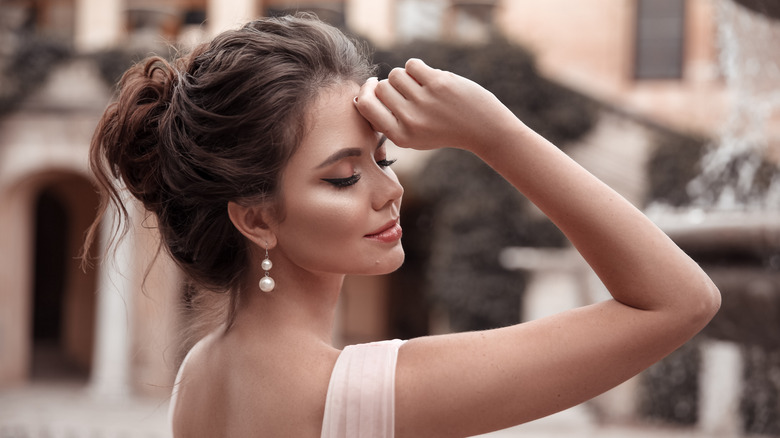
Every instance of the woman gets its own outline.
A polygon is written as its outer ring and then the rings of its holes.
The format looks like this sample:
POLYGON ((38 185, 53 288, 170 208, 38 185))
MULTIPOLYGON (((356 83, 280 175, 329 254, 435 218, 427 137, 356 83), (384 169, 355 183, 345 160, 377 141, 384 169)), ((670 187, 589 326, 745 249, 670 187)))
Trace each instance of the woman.
POLYGON ((533 420, 580 403, 622 382, 679 347, 707 324, 719 307, 719 294, 707 275, 639 211, 526 126, 488 92, 476 84, 413 59, 381 81, 367 79, 372 69, 355 45, 336 30, 307 16, 260 20, 221 35, 172 66, 155 58, 133 67, 122 80, 118 101, 106 111, 93 140, 91 162, 108 200, 122 205, 111 183, 115 177, 156 216, 165 247, 188 276, 201 287, 230 294, 225 324, 196 344, 180 369, 170 415, 176 437, 448 437, 476 435, 533 420), (614 299, 523 324, 489 331, 456 334, 348 347, 342 353, 331 345, 334 311, 345 274, 380 275, 397 269, 403 261, 399 215, 403 190, 390 167, 384 143, 386 137, 399 146, 417 149, 460 148, 473 152, 512 183, 560 227, 609 289, 614 299))

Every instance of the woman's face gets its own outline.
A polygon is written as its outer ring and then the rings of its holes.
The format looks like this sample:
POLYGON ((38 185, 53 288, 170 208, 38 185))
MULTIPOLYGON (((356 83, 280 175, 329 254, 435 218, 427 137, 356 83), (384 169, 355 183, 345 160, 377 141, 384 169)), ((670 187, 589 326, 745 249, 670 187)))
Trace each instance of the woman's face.
POLYGON ((400 208, 403 190, 394 172, 388 166, 392 163, 386 155, 384 140, 356 110, 352 101, 360 89, 355 83, 345 83, 325 89, 317 100, 309 107, 305 137, 283 172, 280 192, 284 215, 280 222, 274 226, 278 244, 273 252, 281 252, 292 264, 310 272, 369 275, 389 273, 399 268, 404 259, 399 221, 400 208))

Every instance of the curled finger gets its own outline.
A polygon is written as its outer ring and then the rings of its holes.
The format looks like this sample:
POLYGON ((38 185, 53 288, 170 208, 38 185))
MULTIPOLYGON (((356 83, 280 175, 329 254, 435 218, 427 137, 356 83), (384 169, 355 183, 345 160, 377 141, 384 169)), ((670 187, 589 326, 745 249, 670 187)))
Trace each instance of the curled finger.
POLYGON ((393 131, 395 126, 397 126, 397 121, 395 117, 388 107, 380 100, 376 93, 378 82, 376 78, 370 78, 361 88, 355 99, 355 106, 362 116, 370 123, 374 130, 387 134, 389 131, 393 131))
POLYGON ((435 75, 439 70, 432 68, 419 58, 410 58, 405 64, 405 72, 419 84, 423 86, 431 80, 433 75, 435 75))
POLYGON ((388 74, 388 83, 402 96, 407 100, 414 100, 416 95, 419 93, 420 85, 404 68, 395 68, 388 74))

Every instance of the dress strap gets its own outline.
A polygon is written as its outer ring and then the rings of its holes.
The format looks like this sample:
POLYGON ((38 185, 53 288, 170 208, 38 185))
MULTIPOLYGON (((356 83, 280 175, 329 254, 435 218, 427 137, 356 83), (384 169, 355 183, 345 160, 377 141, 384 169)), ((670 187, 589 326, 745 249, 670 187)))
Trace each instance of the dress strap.
POLYGON ((321 438, 359 438, 363 437, 382 438, 392 438, 394 434, 394 407, 395 373, 398 350, 405 341, 393 340, 348 346, 342 351, 333 369, 327 393, 321 438))

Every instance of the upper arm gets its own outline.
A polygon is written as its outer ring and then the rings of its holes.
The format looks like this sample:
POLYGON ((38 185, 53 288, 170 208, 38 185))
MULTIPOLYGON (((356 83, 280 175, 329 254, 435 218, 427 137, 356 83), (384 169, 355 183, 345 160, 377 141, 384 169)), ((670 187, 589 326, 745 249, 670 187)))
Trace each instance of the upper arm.
POLYGON ((664 313, 634 309, 613 300, 604 302, 568 311, 546 318, 495 330, 428 337, 410 340, 400 348, 396 376, 396 434, 399 438, 411 436, 470 436, 508 427, 545 416, 580 403, 613 387, 629 378, 678 347, 691 335, 684 321, 670 321, 664 313))

